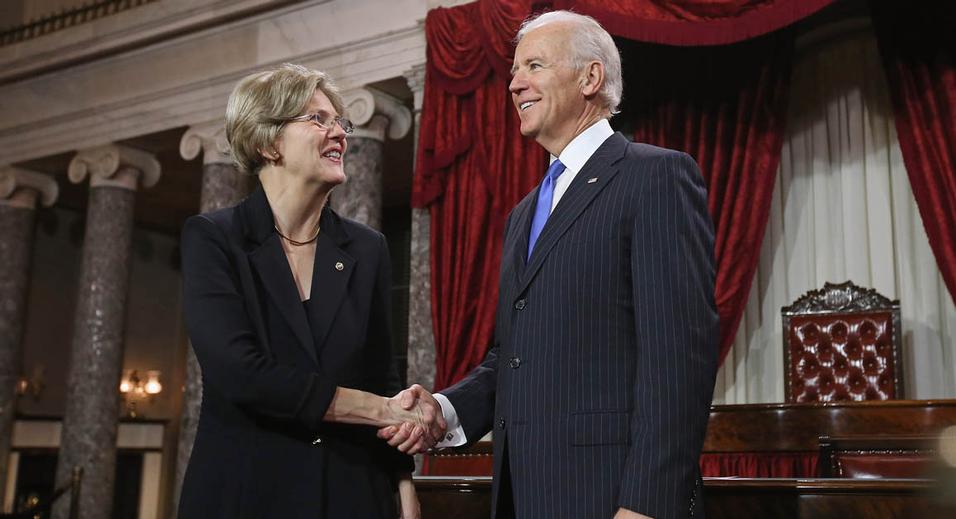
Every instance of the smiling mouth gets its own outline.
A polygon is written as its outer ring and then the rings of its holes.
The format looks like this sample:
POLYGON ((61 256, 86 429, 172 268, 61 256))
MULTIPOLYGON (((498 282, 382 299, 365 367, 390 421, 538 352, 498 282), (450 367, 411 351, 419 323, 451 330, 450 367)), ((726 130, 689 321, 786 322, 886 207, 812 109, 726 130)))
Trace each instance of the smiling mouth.
POLYGON ((535 104, 536 104, 537 101, 525 101, 519 105, 519 109, 522 111, 526 110, 535 104))
POLYGON ((323 157, 329 158, 335 160, 341 160, 342 155, 340 151, 336 150, 331 150, 327 152, 322 154, 323 157))

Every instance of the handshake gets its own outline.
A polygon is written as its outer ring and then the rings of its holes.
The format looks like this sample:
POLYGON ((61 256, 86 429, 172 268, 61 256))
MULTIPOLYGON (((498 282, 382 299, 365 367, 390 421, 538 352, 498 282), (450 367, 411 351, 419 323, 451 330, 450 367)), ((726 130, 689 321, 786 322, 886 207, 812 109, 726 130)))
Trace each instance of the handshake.
POLYGON ((378 437, 386 441, 391 446, 404 453, 415 454, 429 450, 442 440, 447 427, 440 405, 433 395, 418 384, 414 384, 385 401, 384 422, 388 424, 378 430, 378 437))

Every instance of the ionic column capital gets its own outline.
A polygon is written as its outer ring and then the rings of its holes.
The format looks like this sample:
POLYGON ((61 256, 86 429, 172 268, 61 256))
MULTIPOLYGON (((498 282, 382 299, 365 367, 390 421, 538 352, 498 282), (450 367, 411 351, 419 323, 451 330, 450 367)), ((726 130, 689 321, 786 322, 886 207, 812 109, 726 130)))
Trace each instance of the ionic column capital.
POLYGON ((179 149, 183 159, 190 160, 196 158, 201 151, 203 155, 203 164, 222 163, 229 164, 233 163, 233 159, 225 131, 223 120, 215 120, 190 126, 182 136, 179 149))
POLYGON ((389 139, 399 139, 405 136, 411 128, 412 122, 412 112, 396 98, 372 88, 365 87, 351 90, 344 93, 343 97, 349 117, 356 126, 355 136, 371 138, 384 141, 387 133, 389 139), (385 123, 380 122, 384 119, 385 123))
POLYGON ((58 184, 51 176, 22 168, 11 166, 0 167, 0 205, 35 209, 38 201, 44 206, 48 207, 55 203, 59 193, 58 184))
POLYGON ((150 187, 156 184, 160 177, 161 167, 154 155, 144 151, 116 144, 110 144, 80 151, 73 157, 68 168, 68 176, 71 182, 80 183, 89 175, 91 187, 119 187, 135 191, 139 180, 144 187, 150 187), (129 175, 130 168, 137 173, 129 175))

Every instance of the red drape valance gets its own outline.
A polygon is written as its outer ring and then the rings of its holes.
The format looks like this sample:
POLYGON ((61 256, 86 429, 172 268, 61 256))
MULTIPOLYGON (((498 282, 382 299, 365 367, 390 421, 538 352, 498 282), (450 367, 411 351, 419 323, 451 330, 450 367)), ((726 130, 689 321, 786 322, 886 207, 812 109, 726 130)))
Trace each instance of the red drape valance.
POLYGON ((604 0, 554 0, 554 9, 570 9, 596 18, 613 35, 639 41, 680 46, 698 46, 721 45, 739 42, 778 30, 804 18, 831 4, 833 0, 621 0, 611 2, 604 0))
POLYGON ((809 478, 818 477, 818 454, 815 450, 801 452, 746 452, 724 453, 703 453, 700 458, 701 476, 706 477, 778 478, 809 478))

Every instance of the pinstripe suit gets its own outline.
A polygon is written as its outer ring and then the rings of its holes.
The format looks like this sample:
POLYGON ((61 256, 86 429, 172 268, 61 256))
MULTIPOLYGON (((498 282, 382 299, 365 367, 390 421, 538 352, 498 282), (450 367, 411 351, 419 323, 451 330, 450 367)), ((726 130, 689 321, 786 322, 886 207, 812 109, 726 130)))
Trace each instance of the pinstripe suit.
POLYGON ((630 142, 615 133, 597 149, 569 186, 545 225, 531 257, 527 259, 528 235, 538 190, 533 191, 513 209, 507 223, 502 259, 495 342, 483 363, 458 384, 442 392, 454 406, 467 438, 473 441, 494 429, 494 505, 509 497, 518 518, 611 518, 619 506, 657 518, 700 516, 703 508, 693 497, 699 484, 698 459, 703 442, 717 363, 718 320, 714 300, 713 227, 707 211, 705 186, 694 161, 686 154, 630 142), (501 481, 507 470, 512 495, 502 496, 501 481))

